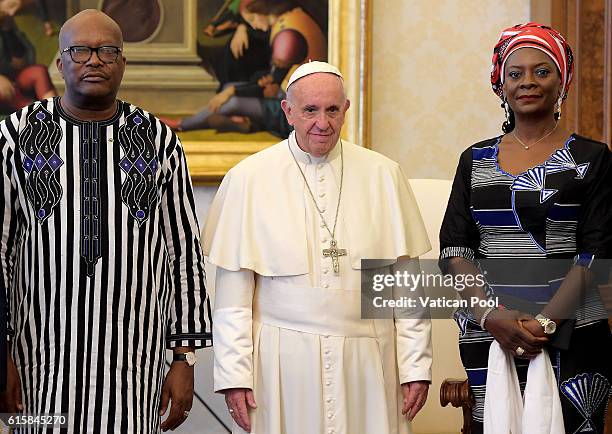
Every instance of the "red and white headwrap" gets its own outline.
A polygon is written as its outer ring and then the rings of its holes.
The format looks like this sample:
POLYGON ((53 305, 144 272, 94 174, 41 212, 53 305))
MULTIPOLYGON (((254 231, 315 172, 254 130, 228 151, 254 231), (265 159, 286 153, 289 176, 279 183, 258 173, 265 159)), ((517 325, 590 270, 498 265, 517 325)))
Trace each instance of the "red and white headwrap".
POLYGON ((521 24, 505 29, 502 33, 499 41, 495 46, 492 60, 491 81, 493 90, 500 98, 504 99, 502 86, 504 81, 504 72, 505 64, 510 55, 519 49, 528 47, 540 50, 549 56, 557 67, 561 77, 561 99, 566 98, 573 75, 573 56, 571 48, 562 35, 552 28, 536 23, 530 22, 525 24, 521 24))

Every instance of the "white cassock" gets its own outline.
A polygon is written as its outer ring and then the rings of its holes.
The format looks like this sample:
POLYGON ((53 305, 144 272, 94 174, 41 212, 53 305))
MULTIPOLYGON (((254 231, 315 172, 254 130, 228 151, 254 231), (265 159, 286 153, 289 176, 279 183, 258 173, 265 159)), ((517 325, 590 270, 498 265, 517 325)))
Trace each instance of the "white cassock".
MULTIPOLYGON (((430 249, 425 229, 410 187, 398 164, 375 152, 343 141, 344 181, 336 233, 337 245, 349 254, 341 257, 339 274, 334 273, 331 258, 323 256, 322 250, 329 247, 330 239, 289 149, 293 150, 328 224, 332 230, 337 204, 341 171, 340 142, 327 157, 316 158, 300 150, 293 132, 290 138, 244 160, 227 173, 212 204, 204 233, 204 253, 216 267, 216 297, 213 317, 214 363, 214 389, 218 391, 229 388, 253 388, 258 408, 250 412, 253 434, 304 434, 333 433, 367 434, 410 433, 410 428, 402 409, 401 383, 419 380, 431 381, 431 324, 429 320, 362 320, 360 305, 360 277, 361 259, 417 257, 430 249)), ((243 433, 235 424, 232 432, 243 433)))

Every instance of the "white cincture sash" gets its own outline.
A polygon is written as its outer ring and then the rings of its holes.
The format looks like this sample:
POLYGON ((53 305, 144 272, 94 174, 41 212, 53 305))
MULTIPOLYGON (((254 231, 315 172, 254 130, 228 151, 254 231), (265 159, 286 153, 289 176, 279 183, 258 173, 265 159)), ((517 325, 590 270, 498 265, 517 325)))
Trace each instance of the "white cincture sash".
POLYGON ((253 319, 263 324, 314 334, 350 337, 377 337, 373 319, 361 319, 360 291, 318 288, 289 285, 283 282, 277 282, 272 279, 262 279, 255 292, 253 303, 253 319))

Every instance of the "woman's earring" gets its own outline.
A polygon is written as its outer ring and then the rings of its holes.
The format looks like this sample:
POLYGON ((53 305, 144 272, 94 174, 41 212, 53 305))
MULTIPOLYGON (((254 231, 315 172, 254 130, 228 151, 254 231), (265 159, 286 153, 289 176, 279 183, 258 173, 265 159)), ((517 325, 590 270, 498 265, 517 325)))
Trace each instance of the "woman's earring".
POLYGON ((509 111, 509 106, 506 98, 504 97, 503 101, 501 105, 505 112, 505 115, 506 123, 509 123, 509 116, 510 118, 509 111))
POLYGON ((556 110, 557 116, 557 120, 560 120, 561 118, 561 108, 563 100, 561 96, 560 95, 557 101, 557 106, 556 110))

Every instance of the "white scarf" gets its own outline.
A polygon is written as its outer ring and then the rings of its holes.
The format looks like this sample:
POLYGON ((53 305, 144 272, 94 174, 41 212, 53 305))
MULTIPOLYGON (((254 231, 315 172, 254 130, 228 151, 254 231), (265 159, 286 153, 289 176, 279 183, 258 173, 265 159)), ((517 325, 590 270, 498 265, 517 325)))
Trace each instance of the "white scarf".
POLYGON ((521 396, 515 364, 512 355, 501 348, 496 340, 490 346, 484 410, 484 434, 565 434, 559 394, 555 376, 546 349, 541 352, 529 365, 523 403, 521 396))

